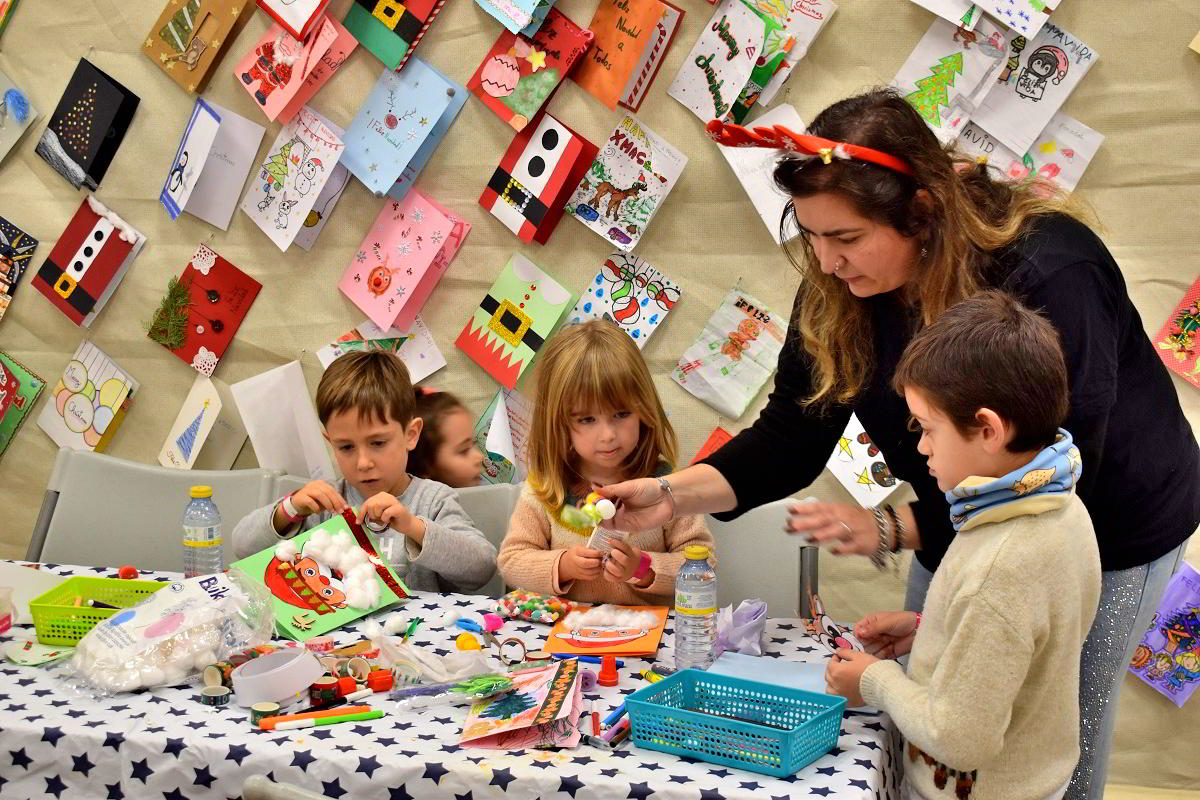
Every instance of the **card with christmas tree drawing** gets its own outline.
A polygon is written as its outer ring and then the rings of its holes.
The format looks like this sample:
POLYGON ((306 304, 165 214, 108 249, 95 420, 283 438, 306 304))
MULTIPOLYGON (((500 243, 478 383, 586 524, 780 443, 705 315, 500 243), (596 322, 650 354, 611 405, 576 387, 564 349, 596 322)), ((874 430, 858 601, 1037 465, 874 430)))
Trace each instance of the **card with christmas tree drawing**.
POLYGON ((305 107, 283 127, 269 150, 241 204, 241 208, 282 252, 287 249, 303 225, 345 148, 342 139, 312 111, 305 107))
POLYGON ((122 141, 140 101, 138 97, 86 59, 81 58, 36 148, 37 154, 77 189, 85 185, 93 191, 98 188, 122 141))
POLYGON ((965 34, 944 19, 936 18, 892 81, 892 85, 913 106, 942 143, 947 144, 956 139, 985 95, 995 86, 995 78, 1005 61, 1006 43, 1004 28, 989 19, 981 20, 972 34, 965 34))
POLYGON ((714 119, 724 119, 748 82, 766 37, 767 24, 757 13, 741 0, 724 0, 716 8, 709 24, 705 26, 669 88, 667 93, 689 109, 704 123, 714 119))
POLYGON ((59 447, 104 452, 123 419, 130 403, 140 384, 90 341, 83 341, 64 370, 38 417, 38 425, 59 447))
POLYGON ((618 251, 608 257, 597 274, 590 280, 567 319, 568 324, 575 324, 594 319, 607 319, 615 323, 633 339, 639 349, 643 347, 681 297, 680 287, 640 257, 618 251))
POLYGON ((582 29, 557 9, 551 9, 544 24, 534 36, 528 37, 507 31, 502 32, 467 84, 467 88, 488 107, 516 130, 521 131, 536 115, 591 44, 593 37, 591 30, 582 29))
POLYGON ((513 389, 518 379, 533 361, 572 299, 572 295, 560 284, 522 255, 514 254, 466 323, 455 345, 506 388, 513 389))
POLYGON ((206 245, 201 244, 178 279, 171 278, 167 292, 149 326, 148 335, 150 339, 162 345, 202 375, 210 376, 228 347, 261 288, 261 284, 243 272, 206 245))
POLYGON ((388 70, 400 72, 447 0, 352 0, 342 23, 365 48, 383 62, 388 70))
POLYGON ((565 210, 625 253, 632 250, 680 177, 687 162, 687 157, 632 116, 626 115, 615 128, 568 202, 565 210))
MULTIPOLYGON (((288 119, 283 113, 306 85, 309 77, 321 66, 322 59, 338 37, 339 29, 329 18, 323 18, 304 41, 294 38, 278 24, 270 26, 264 35, 243 57, 234 68, 234 74, 269 120, 288 119)), ((293 114, 299 111, 299 107, 292 107, 293 114)))
POLYGON ((159 463, 167 467, 181 469, 207 469, 226 470, 231 468, 247 438, 247 433, 239 415, 229 387, 221 381, 198 374, 189 392, 158 456, 159 463))
POLYGON ((574 703, 574 694, 578 692, 578 661, 572 659, 557 662, 548 666, 512 673, 513 686, 510 691, 478 702, 472 705, 465 721, 460 744, 536 726, 547 726, 570 714, 574 703))
POLYGON ((1200 388, 1200 325, 1200 277, 1193 284, 1167 319, 1155 338, 1156 349, 1166 367, 1194 386, 1200 388))
POLYGON ((169 0, 155 23, 147 34, 141 48, 142 52, 185 91, 196 93, 204 91, 217 63, 252 14, 253 4, 248 0, 169 0))
MULTIPOLYGON (((574 684, 566 692, 564 704, 568 708, 564 714, 560 708, 558 716, 550 722, 509 729, 503 732, 472 739, 466 745, 473 748, 504 750, 556 748, 576 748, 583 735, 580 721, 585 701, 583 695, 580 675, 577 668, 574 684)), ((509 693, 493 699, 488 705, 489 712, 503 717, 518 714, 528 701, 509 693)), ((565 686, 568 676, 561 673, 551 688, 553 694, 555 686, 565 686)), ((518 683, 524 683, 525 679, 514 677, 518 683)))
POLYGON ((25 91, 18 86, 8 75, 0 70, 0 162, 4 159, 13 146, 23 137, 25 133, 40 116, 40 112, 33 104, 25 91))
POLYGON ((45 380, 31 371, 7 353, 0 351, 0 456, 4 453, 14 437, 19 427, 32 411, 33 406, 45 385, 45 380))

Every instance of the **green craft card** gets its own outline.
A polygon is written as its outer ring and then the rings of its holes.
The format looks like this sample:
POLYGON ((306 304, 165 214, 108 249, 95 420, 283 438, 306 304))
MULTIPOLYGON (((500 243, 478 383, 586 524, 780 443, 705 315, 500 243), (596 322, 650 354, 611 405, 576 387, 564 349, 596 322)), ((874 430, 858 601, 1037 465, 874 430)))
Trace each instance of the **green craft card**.
POLYGON ((18 428, 31 411, 36 400, 45 385, 44 379, 29 370, 5 352, 0 351, 0 454, 1 456, 15 435, 18 428))
POLYGON ((368 50, 390 69, 395 70, 403 61, 410 48, 409 44, 364 8, 356 3, 352 3, 343 22, 344 27, 368 50))

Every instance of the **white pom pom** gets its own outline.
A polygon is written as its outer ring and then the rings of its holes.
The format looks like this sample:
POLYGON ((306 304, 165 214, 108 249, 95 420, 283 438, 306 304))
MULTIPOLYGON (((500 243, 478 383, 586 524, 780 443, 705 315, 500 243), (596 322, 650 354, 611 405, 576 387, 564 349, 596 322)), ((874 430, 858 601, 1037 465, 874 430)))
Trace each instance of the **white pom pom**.
POLYGON ((616 510, 615 504, 610 500, 606 498, 602 498, 595 503, 595 509, 600 514, 601 518, 606 520, 611 519, 615 516, 616 510))
POLYGON ((141 677, 138 671, 131 669, 126 669, 115 673, 110 676, 109 687, 113 692, 127 692, 138 688, 142 685, 141 681, 141 677))
POLYGON ((389 616, 385 622, 383 628, 384 632, 388 635, 396 635, 402 630, 407 628, 408 622, 398 613, 394 613, 389 616))
POLYGON ((293 540, 283 540, 275 547, 275 556, 279 561, 292 562, 296 559, 299 551, 293 540))
POLYGON ((188 672, 187 668, 183 665, 172 663, 165 668, 164 686, 176 686, 185 682, 188 672))
POLYGON ((362 630, 367 639, 372 639, 381 638, 384 634, 384 629, 376 620, 372 619, 364 623, 362 630))

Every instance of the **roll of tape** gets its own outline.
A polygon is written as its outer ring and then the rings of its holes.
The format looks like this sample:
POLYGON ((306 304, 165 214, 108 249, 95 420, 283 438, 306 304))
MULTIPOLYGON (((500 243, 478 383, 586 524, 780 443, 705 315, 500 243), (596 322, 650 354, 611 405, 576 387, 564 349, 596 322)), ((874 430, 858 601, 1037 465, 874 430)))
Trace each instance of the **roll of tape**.
POLYGON ((232 671, 232 684, 237 704, 243 707, 249 707, 258 702, 279 702, 301 693, 307 693, 309 687, 324 674, 324 670, 313 654, 302 648, 289 648, 269 653, 244 663, 232 671))
POLYGON ((338 680, 328 675, 318 679, 311 685, 309 694, 312 704, 318 705, 336 700, 338 696, 338 680))
POLYGON ((262 718, 279 714, 280 710, 280 705, 275 702, 260 702, 251 706, 250 711, 250 722, 256 727, 262 718))
POLYGON ((371 670, 370 664, 365 657, 357 656, 348 659, 348 674, 360 683, 365 682, 371 670))
POLYGON ((333 650, 334 646, 334 641, 332 637, 328 636, 317 636, 305 642, 305 647, 312 652, 323 653, 333 650))
POLYGON ((202 703, 206 705, 215 706, 223 706, 229 704, 230 689, 223 686, 206 686, 201 690, 200 697, 202 703))
POLYGON ((218 663, 205 667, 202 673, 202 682, 205 687, 219 686, 223 685, 223 675, 222 664, 218 663))

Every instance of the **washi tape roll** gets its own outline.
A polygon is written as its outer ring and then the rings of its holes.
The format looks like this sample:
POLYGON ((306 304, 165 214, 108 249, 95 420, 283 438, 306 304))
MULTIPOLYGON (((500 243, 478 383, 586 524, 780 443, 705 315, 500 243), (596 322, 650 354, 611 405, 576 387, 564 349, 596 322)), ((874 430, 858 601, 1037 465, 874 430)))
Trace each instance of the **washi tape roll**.
POLYGON ((394 684, 394 677, 391 671, 387 670, 372 670, 367 677, 367 684, 368 688, 375 692, 384 692, 390 690, 394 684))
POLYGON ((591 692, 595 687, 597 683, 597 677, 596 673, 588 669, 581 669, 579 673, 581 684, 581 688, 583 692, 591 692))
POLYGON ((202 682, 205 687, 219 686, 223 685, 223 675, 220 663, 207 666, 202 672, 202 682))
POLYGON ((250 713, 250 720, 252 725, 257 726, 259 721, 264 717, 276 715, 280 712, 280 704, 273 702, 260 702, 251 706, 250 713))
POLYGON ((333 656, 323 656, 318 659, 320 664, 327 674, 336 677, 336 673, 337 667, 341 659, 333 656))
POLYGON ((328 636, 317 636, 305 642, 305 647, 312 652, 321 653, 332 651, 335 643, 332 637, 328 636))
POLYGON ((228 704, 231 692, 229 688, 222 686, 206 686, 201 690, 200 699, 203 704, 213 706, 224 706, 228 704))
POLYGON ((309 693, 310 699, 314 705, 318 705, 336 700, 338 696, 338 680, 329 676, 321 677, 311 685, 309 693))
POLYGON ((357 682, 365 682, 371 670, 371 666, 365 657, 359 656, 348 659, 348 665, 349 675, 354 678, 357 682))

